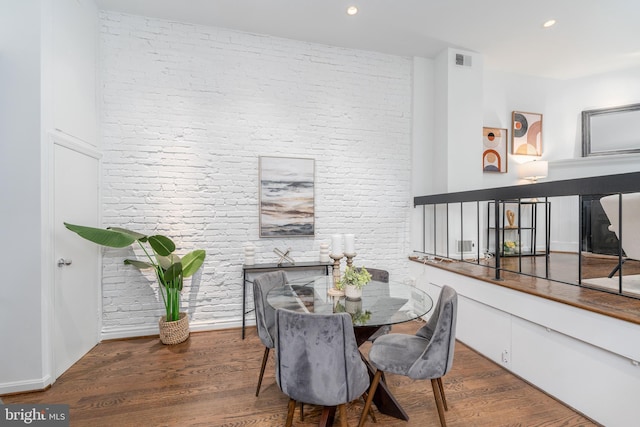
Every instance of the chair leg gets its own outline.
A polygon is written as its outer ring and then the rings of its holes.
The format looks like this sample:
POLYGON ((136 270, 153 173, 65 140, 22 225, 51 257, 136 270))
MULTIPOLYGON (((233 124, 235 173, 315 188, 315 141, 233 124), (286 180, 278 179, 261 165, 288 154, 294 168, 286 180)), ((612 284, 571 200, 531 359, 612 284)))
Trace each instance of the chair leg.
POLYGON ((620 271, 620 269, 622 265, 626 260, 624 259, 616 265, 613 270, 609 273, 608 278, 612 278, 619 269, 620 271))
POLYGON ((437 379, 431 379, 432 388, 435 399, 440 421, 442 427, 446 427, 446 422, 444 412, 444 408, 443 403, 438 384, 437 379))
MULTIPOLYGON (((377 423, 377 419, 376 418, 372 407, 370 405, 369 409, 368 414, 371 418, 374 423, 377 423)), ((368 393, 366 392, 365 392, 362 397, 365 404, 368 397, 368 393)))
POLYGON ((261 368, 259 376, 259 379, 256 391, 256 398, 259 394, 261 385, 262 382, 265 369, 269 354, 270 349, 267 347, 265 347, 261 368))
POLYGON ((341 427, 348 427, 347 419, 346 404, 342 404, 338 406, 339 415, 341 424, 340 423, 341 427))
POLYGON ((444 390, 442 379, 442 377, 438 377, 437 380, 439 388, 443 402, 443 404, 445 411, 448 411, 448 407, 444 390))
POLYGON ((301 422, 304 421, 304 402, 300 402, 300 420, 301 422))
POLYGON ((363 427, 365 423, 374 395, 381 378, 382 374, 382 370, 377 370, 374 376, 369 389, 368 394, 360 419, 358 427, 363 427))
POLYGON ((291 427, 292 425, 296 402, 294 399, 290 399, 288 405, 288 410, 286 422, 285 427, 291 427))

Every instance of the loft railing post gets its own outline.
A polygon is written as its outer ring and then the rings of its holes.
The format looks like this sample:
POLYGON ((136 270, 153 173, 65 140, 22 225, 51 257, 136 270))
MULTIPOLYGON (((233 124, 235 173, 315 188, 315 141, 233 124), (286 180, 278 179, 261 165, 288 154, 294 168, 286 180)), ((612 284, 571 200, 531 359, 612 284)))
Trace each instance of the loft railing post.
POLYGON ((579 231, 578 250, 578 285, 581 286, 582 284, 582 253, 584 238, 583 228, 582 225, 584 222, 584 217, 583 208, 584 200, 583 195, 578 195, 578 227, 579 231))
POLYGON ((460 249, 460 258, 462 262, 464 259, 464 243, 463 245, 464 239, 464 220, 463 222, 464 215, 464 211, 463 202, 460 202, 460 239, 456 246, 456 250, 460 249))
POLYGON ((619 278, 619 293, 622 294, 623 266, 623 232, 622 225, 623 227, 622 217, 622 213, 623 205, 622 200, 623 196, 621 192, 619 195, 618 202, 619 206, 618 207, 618 250, 619 272, 618 270, 619 278))
MULTIPOLYGON (((521 273, 522 271, 522 237, 523 233, 522 210, 522 199, 518 197, 518 229, 517 233, 518 241, 518 247, 517 251, 518 259, 518 272, 521 273)), ((532 211, 529 215, 533 215, 532 211)), ((535 208, 535 201, 533 206, 535 208)), ((531 217, 530 220, 534 220, 531 217)), ((532 224, 532 229, 534 229, 533 226, 532 224)), ((530 244, 531 246, 531 241, 530 244)))
POLYGON ((433 256, 436 257, 437 255, 437 234, 436 236, 437 230, 437 205, 433 203, 433 256))
POLYGON ((545 278, 549 280, 550 272, 550 239, 551 237, 550 232, 551 210, 551 206, 549 202, 548 197, 545 197, 545 259, 545 278))
POLYGON ((422 236, 422 252, 426 254, 426 205, 422 205, 422 231, 423 229, 422 236))
POLYGON ((450 258, 450 254, 449 241, 450 238, 449 233, 449 204, 447 201, 446 206, 446 212, 445 210, 446 216, 446 258, 450 258))
POLYGON ((477 264, 480 264, 480 202, 476 200, 476 214, 477 224, 476 228, 477 232, 476 234, 477 256, 477 264))
POLYGON ((500 254, 501 248, 499 247, 500 237, 500 229, 499 225, 500 211, 499 199, 494 201, 494 217, 495 249, 495 280, 501 280, 501 258, 500 254))

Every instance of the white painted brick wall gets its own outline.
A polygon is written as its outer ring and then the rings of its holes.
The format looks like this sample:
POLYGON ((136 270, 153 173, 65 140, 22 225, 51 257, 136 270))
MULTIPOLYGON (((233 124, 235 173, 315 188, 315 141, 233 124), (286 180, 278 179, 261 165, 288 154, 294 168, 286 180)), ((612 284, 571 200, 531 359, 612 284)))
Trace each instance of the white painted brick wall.
MULTIPOLYGON (((296 261, 318 260, 320 242, 329 242, 333 233, 355 233, 358 256, 355 264, 388 269, 394 279, 404 280, 412 199, 410 193, 411 59, 135 16, 101 12, 101 133, 103 148, 103 223, 145 232, 165 234, 175 239, 181 254, 198 247, 208 251, 202 271, 184 285, 183 306, 190 314, 192 326, 210 328, 240 324, 241 312, 243 246, 250 241, 256 246, 256 262, 276 262, 275 248, 290 248, 296 261), (258 158, 263 155, 314 158, 316 167, 316 238, 264 239, 258 238, 258 158)), ((133 335, 156 331, 162 308, 154 278, 122 264, 123 257, 132 255, 132 249, 114 250, 104 251, 103 270, 104 336, 133 335)))

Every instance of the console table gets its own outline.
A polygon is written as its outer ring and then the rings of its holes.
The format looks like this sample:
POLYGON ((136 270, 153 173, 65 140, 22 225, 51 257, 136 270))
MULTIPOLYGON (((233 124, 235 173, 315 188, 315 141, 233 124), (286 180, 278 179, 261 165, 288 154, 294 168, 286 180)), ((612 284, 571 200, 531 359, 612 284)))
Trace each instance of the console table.
POLYGON ((308 262, 286 263, 269 263, 261 264, 243 265, 243 285, 242 308, 242 339, 245 339, 245 322, 246 314, 254 310, 246 311, 246 304, 247 284, 252 284, 253 282, 248 279, 248 273, 261 273, 283 269, 296 270, 306 270, 324 268, 325 272, 325 275, 329 275, 329 268, 334 264, 331 262, 308 262))

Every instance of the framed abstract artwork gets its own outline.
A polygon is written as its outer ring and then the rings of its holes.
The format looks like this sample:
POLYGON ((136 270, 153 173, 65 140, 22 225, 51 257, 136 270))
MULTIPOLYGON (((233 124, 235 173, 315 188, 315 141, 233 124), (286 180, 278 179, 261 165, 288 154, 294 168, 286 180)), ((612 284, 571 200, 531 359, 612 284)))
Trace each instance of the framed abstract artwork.
POLYGON ((483 145, 482 164, 483 172, 492 172, 507 173, 507 158, 508 146, 507 129, 488 127, 483 127, 483 145))
POLYGON ((515 155, 521 155, 542 156, 542 114, 513 111, 512 116, 512 153, 515 155))
POLYGON ((314 187, 315 165, 315 159, 276 157, 259 157, 259 174, 260 198, 259 202, 260 230, 260 237, 301 237, 314 236, 314 187))

